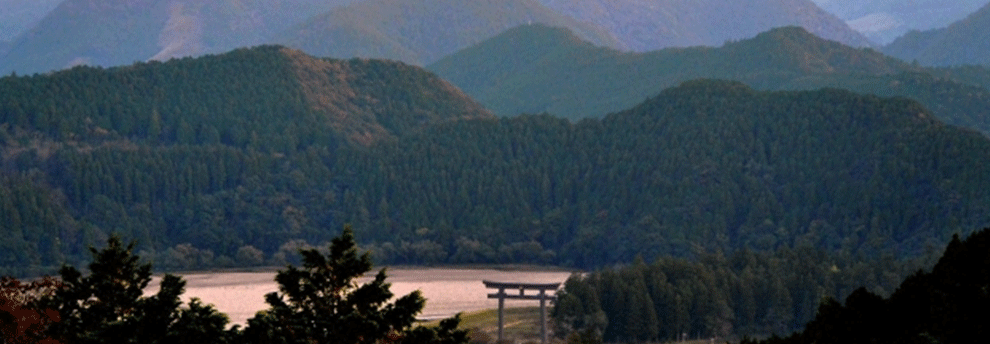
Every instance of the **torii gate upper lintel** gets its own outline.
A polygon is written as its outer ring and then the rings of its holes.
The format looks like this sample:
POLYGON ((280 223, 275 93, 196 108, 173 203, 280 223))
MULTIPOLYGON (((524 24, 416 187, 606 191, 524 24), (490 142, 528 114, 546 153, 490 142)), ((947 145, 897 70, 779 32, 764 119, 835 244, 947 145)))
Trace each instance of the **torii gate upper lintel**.
POLYGON ((547 295, 546 290, 557 290, 562 283, 526 283, 504 282, 496 282, 483 280, 485 287, 498 289, 498 293, 488 294, 488 298, 496 298, 499 300, 498 319, 498 338, 500 342, 503 338, 504 318, 504 299, 511 299, 540 300, 541 337, 544 344, 548 342, 548 338, 546 328, 546 300, 556 300, 555 295, 547 295), (526 295, 525 290, 535 290, 539 292, 537 295, 526 295), (519 294, 509 294, 505 292, 507 290, 519 290, 519 294))

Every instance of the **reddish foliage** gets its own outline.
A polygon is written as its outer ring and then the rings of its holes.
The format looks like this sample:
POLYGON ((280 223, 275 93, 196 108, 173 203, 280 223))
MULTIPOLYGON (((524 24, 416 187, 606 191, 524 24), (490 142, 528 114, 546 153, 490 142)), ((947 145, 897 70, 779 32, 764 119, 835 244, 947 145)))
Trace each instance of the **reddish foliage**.
POLYGON ((0 282, 0 332, 3 336, 5 343, 34 343, 51 344, 59 342, 47 335, 46 331, 51 323, 60 321, 58 312, 50 309, 40 310, 35 307, 37 301, 44 297, 51 295, 62 286, 61 282, 51 277, 47 277, 31 282, 25 282, 9 277, 1 277, 0 282))

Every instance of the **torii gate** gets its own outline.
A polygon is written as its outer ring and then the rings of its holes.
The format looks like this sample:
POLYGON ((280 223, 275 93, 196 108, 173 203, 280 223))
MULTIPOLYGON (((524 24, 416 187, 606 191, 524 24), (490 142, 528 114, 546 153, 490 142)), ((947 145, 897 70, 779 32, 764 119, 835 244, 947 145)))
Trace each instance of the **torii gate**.
POLYGON ((556 300, 555 295, 547 295, 546 290, 557 290, 561 283, 548 283, 544 284, 532 283, 506 283, 483 280, 484 285, 488 288, 496 288, 500 291, 494 294, 488 294, 488 298, 496 298, 499 300, 498 317, 498 339, 500 342, 503 338, 504 319, 503 315, 504 311, 504 299, 540 300, 540 314, 542 343, 546 344, 548 341, 546 326, 546 300, 556 300), (540 291, 538 295, 526 295, 524 291, 528 289, 540 291), (520 290, 518 295, 505 293, 505 289, 520 290))

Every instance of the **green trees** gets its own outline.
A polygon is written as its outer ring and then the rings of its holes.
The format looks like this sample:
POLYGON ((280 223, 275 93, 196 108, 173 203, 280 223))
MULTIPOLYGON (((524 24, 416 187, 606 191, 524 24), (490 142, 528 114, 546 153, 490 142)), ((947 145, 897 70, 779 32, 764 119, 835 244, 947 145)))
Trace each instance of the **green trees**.
POLYGON ((783 249, 772 252, 739 251, 727 256, 698 252, 694 259, 663 257, 649 264, 639 259, 627 266, 601 270, 582 276, 573 276, 565 283, 552 314, 557 336, 565 337, 598 334, 606 342, 624 342, 678 340, 685 334, 692 338, 723 338, 733 335, 788 334, 814 318, 815 307, 823 297, 842 297, 851 293, 861 284, 871 292, 887 295, 896 288, 897 282, 925 265, 925 260, 900 262, 898 267, 885 266, 877 262, 864 264, 862 257, 827 254, 823 251, 806 249, 783 249), (896 276, 891 279, 881 277, 888 275, 896 276))
POLYGON ((820 305, 817 315, 803 330, 785 338, 771 338, 762 342, 768 344, 827 343, 974 343, 983 342, 990 331, 986 330, 986 310, 990 305, 990 296, 987 291, 990 287, 990 254, 986 249, 990 243, 990 227, 961 240, 956 235, 930 273, 919 271, 903 280, 898 289, 887 299, 861 288, 846 298, 844 306, 834 299, 828 298, 820 305))
POLYGON ((0 330, 5 338, 21 344, 54 340, 64 343, 242 343, 418 343, 455 344, 468 342, 467 331, 457 329, 459 316, 443 320, 435 327, 412 326, 426 301, 418 291, 389 302, 392 298, 383 268, 372 281, 359 286, 355 280, 372 269, 370 253, 359 254, 351 227, 345 227, 343 234, 332 241, 327 257, 315 249, 302 249, 303 267, 290 266, 275 276, 281 292, 265 295, 270 308, 257 314, 242 331, 239 326, 227 329, 228 319, 226 315, 194 298, 183 308, 180 298, 186 284, 180 277, 164 275, 159 292, 149 296, 143 296, 151 279, 151 266, 132 253, 135 244, 124 245, 117 236, 110 237, 104 249, 91 248, 93 259, 87 277, 70 265, 62 268, 60 281, 51 278, 25 284, 11 278, 0 279, 0 330))
POLYGON ((151 279, 152 268, 150 264, 141 263, 140 258, 132 253, 135 244, 123 245, 119 237, 111 236, 103 250, 90 249, 94 260, 89 266, 90 275, 86 276, 72 266, 64 266, 60 272, 63 286, 52 295, 39 301, 37 308, 57 311, 60 319, 50 325, 48 332, 52 337, 64 343, 222 343, 227 336, 226 330, 227 318, 216 310, 195 300, 186 308, 180 308, 181 302, 179 298, 184 291, 185 282, 181 278, 171 275, 164 275, 160 290, 152 296, 142 296, 151 279))
POLYGON ((303 261, 302 268, 290 267, 279 272, 276 277, 281 292, 266 294, 266 301, 271 307, 249 320, 242 339, 246 343, 374 343, 381 342, 440 343, 461 343, 467 340, 466 331, 455 330, 459 321, 455 318, 443 321, 438 328, 412 328, 416 316, 425 304, 425 300, 418 291, 401 297, 389 304, 393 295, 389 290, 390 284, 385 282, 387 270, 381 269, 371 281, 359 286, 355 280, 372 269, 371 257, 368 252, 359 255, 353 232, 348 225, 341 235, 332 241, 326 256, 316 249, 301 250, 303 261))

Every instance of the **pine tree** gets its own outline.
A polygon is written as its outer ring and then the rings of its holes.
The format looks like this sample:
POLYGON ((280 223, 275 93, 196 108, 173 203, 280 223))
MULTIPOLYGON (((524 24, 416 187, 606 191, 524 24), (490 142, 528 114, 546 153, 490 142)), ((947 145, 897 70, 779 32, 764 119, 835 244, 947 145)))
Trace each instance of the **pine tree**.
POLYGON ((393 295, 386 281, 386 269, 381 269, 372 281, 359 286, 355 280, 373 269, 369 252, 359 255, 351 228, 346 225, 342 235, 332 240, 326 257, 316 249, 304 249, 299 251, 303 259, 302 269, 292 266, 278 272, 275 279, 281 292, 266 294, 266 302, 271 306, 268 310, 260 312, 249 321, 241 342, 248 343, 367 343, 390 342, 441 343, 467 343, 466 331, 456 330, 458 318, 447 319, 436 329, 412 328, 416 315, 424 308, 425 300, 418 290, 389 303, 393 295))
POLYGON ((125 246, 116 235, 109 237, 106 247, 102 250, 90 249, 95 260, 89 265, 90 275, 85 277, 75 267, 65 266, 60 271, 63 286, 51 296, 39 301, 39 309, 53 310, 57 312, 60 319, 49 327, 49 335, 65 343, 225 343, 231 334, 225 330, 227 317, 210 306, 203 306, 197 302, 191 303, 188 309, 181 308, 180 296, 184 292, 185 282, 179 277, 167 274, 162 278, 160 290, 155 295, 148 297, 143 296, 144 290, 151 281, 152 265, 140 263, 140 257, 132 253, 135 244, 131 243, 125 246), (195 342, 182 339, 196 337, 195 342))

